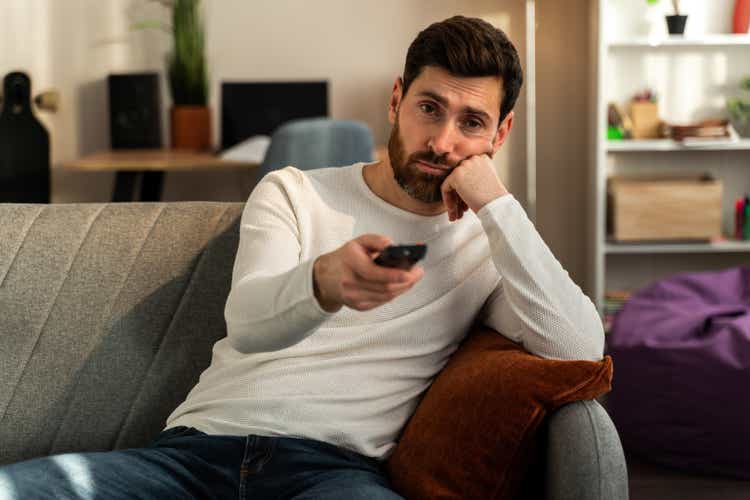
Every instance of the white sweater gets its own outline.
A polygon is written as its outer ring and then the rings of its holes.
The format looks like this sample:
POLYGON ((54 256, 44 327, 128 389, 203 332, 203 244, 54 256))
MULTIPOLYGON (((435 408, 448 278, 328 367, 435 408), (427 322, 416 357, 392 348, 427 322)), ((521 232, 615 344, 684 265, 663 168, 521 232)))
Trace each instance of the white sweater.
POLYGON ((268 174, 249 197, 241 219, 240 242, 225 312, 228 336, 215 344, 211 363, 185 401, 169 416, 166 427, 192 426, 209 434, 287 436, 321 440, 381 459, 388 457, 420 398, 462 340, 479 313, 484 322, 539 356, 564 359, 600 359, 603 354, 603 327, 595 307, 556 260, 513 195, 506 195, 488 204, 476 214, 469 210, 459 221, 449 222, 447 212, 437 216, 422 216, 399 209, 376 196, 363 180, 363 163, 347 167, 301 171, 291 167, 268 174), (345 307, 333 315, 322 310, 313 294, 312 263, 320 256, 365 233, 383 234, 402 244, 425 242, 428 246, 423 278, 412 289, 388 303, 364 313, 345 307))

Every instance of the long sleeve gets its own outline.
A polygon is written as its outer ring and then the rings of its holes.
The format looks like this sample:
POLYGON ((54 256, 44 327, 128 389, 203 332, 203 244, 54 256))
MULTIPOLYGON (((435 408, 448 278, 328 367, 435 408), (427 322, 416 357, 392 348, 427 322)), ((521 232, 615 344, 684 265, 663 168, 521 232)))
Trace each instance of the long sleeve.
POLYGON ((602 323, 593 303, 571 279, 544 242, 513 195, 506 195, 489 203, 477 213, 488 238, 493 261, 501 277, 499 285, 487 300, 483 313, 485 324, 524 346, 528 351, 546 358, 599 360, 603 355, 604 335, 602 323))
POLYGON ((300 244, 298 223, 290 198, 279 176, 290 173, 275 173, 269 175, 256 187, 245 206, 241 219, 239 248, 234 263, 231 288, 225 309, 225 315, 229 341, 233 348, 243 353, 273 351, 294 345, 314 332, 330 315, 321 308, 314 296, 312 270, 314 259, 300 261, 300 244))

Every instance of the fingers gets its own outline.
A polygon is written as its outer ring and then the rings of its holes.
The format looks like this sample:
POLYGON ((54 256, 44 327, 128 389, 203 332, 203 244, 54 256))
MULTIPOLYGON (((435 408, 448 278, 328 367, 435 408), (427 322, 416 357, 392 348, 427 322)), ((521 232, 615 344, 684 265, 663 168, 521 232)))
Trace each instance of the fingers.
POLYGON ((383 285, 392 283, 394 284, 413 282, 415 269, 414 267, 410 270, 386 267, 375 264, 371 258, 363 262, 353 268, 354 273, 361 279, 377 284, 383 285))
POLYGON ((378 253, 393 243, 391 239, 385 236, 373 234, 366 234, 358 237, 345 244, 336 251, 338 264, 338 277, 331 286, 336 289, 337 302, 357 310, 368 310, 390 301, 409 290, 424 274, 424 270, 418 265, 409 270, 384 267, 374 263, 372 255, 378 253))
POLYGON ((458 196, 452 185, 452 182, 450 176, 441 184, 441 190, 443 201, 448 211, 449 217, 455 209, 457 204, 457 200, 458 196))
POLYGON ((399 283, 405 283, 413 281, 419 271, 398 269, 381 266, 374 263, 374 255, 380 252, 394 242, 387 236, 372 234, 366 234, 353 239, 341 248, 343 257, 351 271, 360 279, 378 284, 399 283))
POLYGON ((466 169, 470 167, 472 162, 481 157, 479 156, 474 156, 462 161, 450 174, 441 185, 441 192, 443 196, 443 202, 446 207, 450 221, 454 221, 462 218, 463 214, 469 210, 469 206, 459 193, 457 186, 466 184, 466 169))
POLYGON ((364 234, 354 239, 353 241, 359 243, 368 253, 379 252, 388 246, 393 244, 393 242, 388 236, 373 234, 364 234))
POLYGON ((371 273, 359 271, 355 270, 355 276, 358 285, 367 290, 377 292, 387 292, 393 290, 407 289, 422 278, 424 271, 421 267, 415 266, 408 270, 387 268, 373 264, 375 266, 371 273))
POLYGON ((451 190, 444 193, 443 200, 448 212, 449 220, 452 221, 460 219, 463 215, 464 212, 468 210, 468 206, 460 196, 456 192, 451 190))
POLYGON ((416 270, 412 269, 414 278, 406 283, 399 283, 381 284, 369 282, 362 280, 351 281, 343 284, 343 292, 344 302, 350 307, 357 310, 364 310, 371 309, 394 299, 412 288, 423 275, 423 270, 420 268, 416 270))
POLYGON ((459 197, 458 200, 459 200, 458 207, 458 212, 457 219, 460 219, 463 215, 469 209, 468 205, 464 202, 464 200, 459 197))
POLYGON ((373 291, 367 290, 359 286, 352 285, 352 286, 344 288, 344 293, 350 302, 356 305, 359 302, 372 302, 381 304, 392 300, 405 292, 413 286, 413 284, 409 284, 408 286, 397 289, 390 289, 382 291, 373 291))
POLYGON ((443 197, 443 201, 446 206, 450 222, 462 218, 464 212, 468 210, 468 206, 455 189, 453 183, 455 181, 450 175, 443 183, 441 186, 441 190, 443 197))
POLYGON ((401 282, 392 282, 372 281, 357 275, 357 279, 356 282, 358 286, 367 291, 379 293, 387 293, 393 291, 399 291, 408 289, 413 283, 413 281, 401 282))

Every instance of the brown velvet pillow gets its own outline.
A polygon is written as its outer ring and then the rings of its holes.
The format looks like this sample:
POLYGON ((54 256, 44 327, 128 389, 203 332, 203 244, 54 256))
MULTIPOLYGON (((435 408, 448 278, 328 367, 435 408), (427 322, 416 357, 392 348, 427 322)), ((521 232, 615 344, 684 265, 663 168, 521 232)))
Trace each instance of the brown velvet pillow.
POLYGON ((595 398, 611 389, 612 362, 609 356, 598 362, 548 360, 529 354, 523 348, 490 329, 483 327, 470 334, 435 380, 405 428, 398 445, 386 464, 394 489, 409 500, 430 499, 500 499, 513 498, 537 449, 535 437, 537 428, 548 413, 568 402, 595 398))

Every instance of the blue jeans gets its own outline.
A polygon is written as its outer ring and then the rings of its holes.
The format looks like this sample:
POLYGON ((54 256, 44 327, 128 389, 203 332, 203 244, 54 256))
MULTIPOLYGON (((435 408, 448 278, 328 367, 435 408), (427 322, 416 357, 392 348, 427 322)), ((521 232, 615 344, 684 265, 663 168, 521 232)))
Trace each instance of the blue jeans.
POLYGON ((0 500, 24 500, 57 498, 82 500, 153 499, 294 499, 298 500, 333 499, 393 500, 402 498, 390 489, 380 464, 377 460, 322 442, 303 439, 254 436, 212 436, 188 427, 177 427, 163 431, 149 447, 108 452, 67 454, 41 458, 0 467, 0 500))

